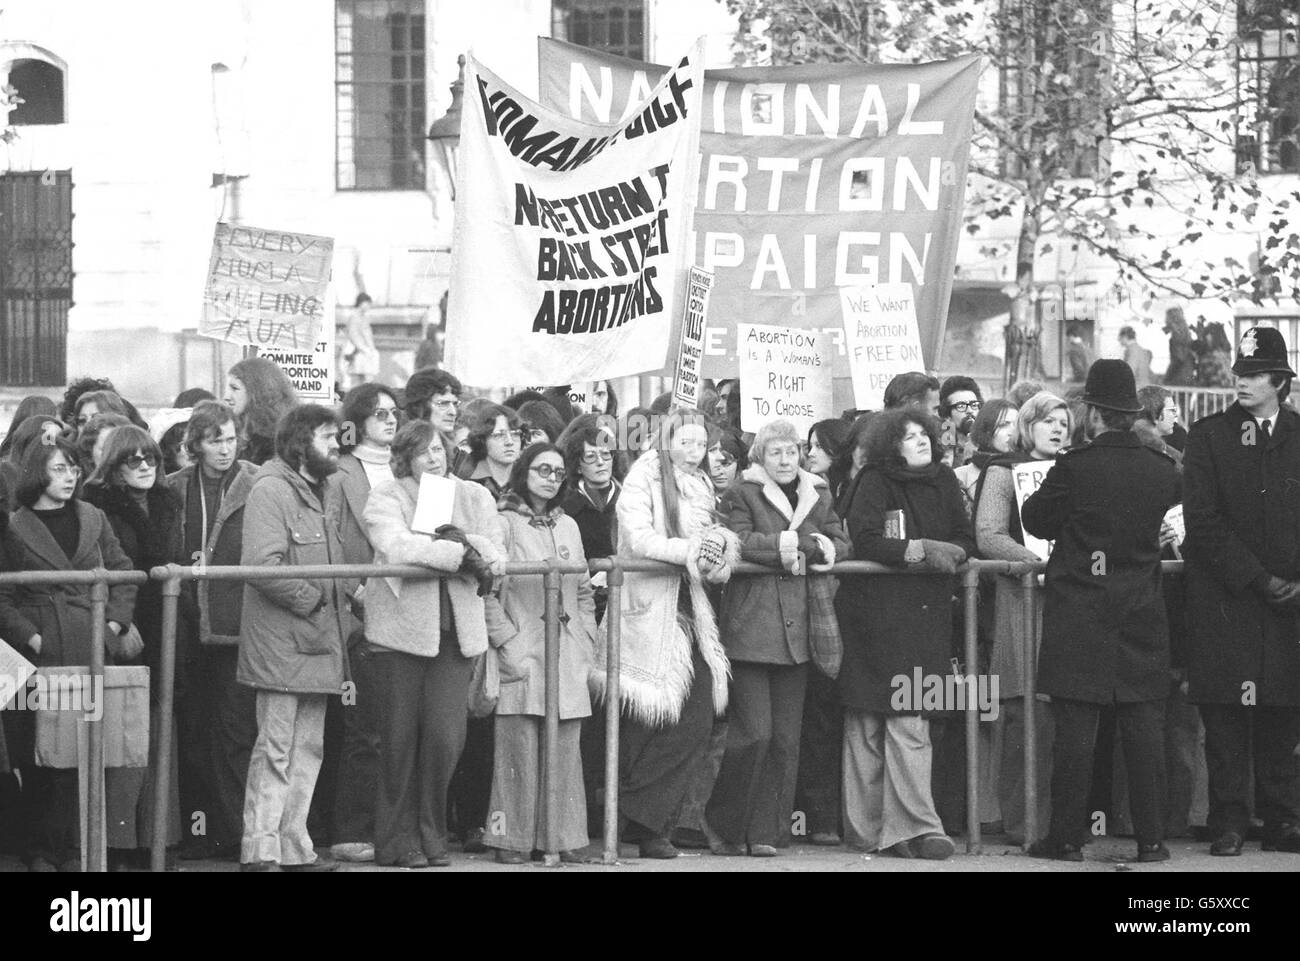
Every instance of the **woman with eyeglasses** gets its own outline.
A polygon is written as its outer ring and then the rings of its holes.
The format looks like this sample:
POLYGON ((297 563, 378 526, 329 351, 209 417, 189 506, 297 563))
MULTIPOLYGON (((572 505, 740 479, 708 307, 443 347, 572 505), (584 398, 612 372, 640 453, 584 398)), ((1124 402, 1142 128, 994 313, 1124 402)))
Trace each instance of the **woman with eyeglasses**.
MULTIPOLYGON (((544 594, 541 577, 505 575, 498 594, 486 600, 488 635, 500 664, 500 695, 495 714, 494 763, 488 826, 483 843, 495 849, 498 863, 524 864, 533 850, 547 850, 542 732, 545 721, 546 685, 544 594)), ((592 714, 587 680, 598 638, 590 577, 584 572, 561 579, 559 658, 559 836, 551 844, 567 862, 587 860, 580 852, 588 843, 586 802, 579 744, 582 719, 592 714)), ((578 526, 560 507, 566 475, 563 454, 554 444, 531 444, 516 461, 500 507, 507 561, 554 560, 587 564, 578 526)))
MULTIPOLYGON (((81 472, 73 445, 61 436, 48 436, 30 446, 24 456, 16 499, 18 506, 9 519, 5 550, 10 571, 87 571, 101 567, 117 572, 133 569, 104 513, 76 497, 81 472)), ((89 665, 92 623, 90 585, 15 585, 0 585, 0 635, 37 667, 89 665)), ((31 872, 80 871, 78 824, 78 784, 76 771, 36 767, 33 753, 34 713, 16 712, 21 734, 17 754, 24 769, 22 803, 27 831, 24 858, 31 872)), ((104 635, 107 663, 127 663, 138 656, 142 648, 138 633, 130 631, 137 590, 134 585, 110 586, 104 635)))
POLYGON ((462 478, 482 483, 497 500, 504 494, 522 446, 521 421, 515 411, 501 405, 491 404, 482 409, 471 425, 468 437, 470 455, 462 470, 462 478))
POLYGON ((260 466, 275 456, 275 430, 282 416, 298 404, 297 392, 280 366, 264 357, 252 357, 237 362, 228 373, 224 402, 236 415, 241 444, 239 458, 260 466))
MULTIPOLYGON (((180 498, 168 487, 161 467, 162 451, 147 432, 131 424, 111 430, 95 471, 87 481, 82 494, 85 502, 102 510, 135 570, 146 571, 178 560, 181 552, 180 498)), ((134 612, 134 624, 144 645, 142 662, 150 668, 152 704, 158 704, 159 659, 162 645, 162 583, 151 580, 138 588, 134 612)), ((140 834, 138 838, 134 819, 117 819, 109 824, 109 847, 129 850, 148 847, 153 823, 148 811, 152 798, 152 792, 139 783, 132 786, 140 793, 140 834)), ((173 820, 169 844, 180 841, 179 825, 173 820)), ((119 785, 128 804, 135 800, 119 775, 119 785)), ((145 857, 142 850, 136 859, 142 868, 145 857)), ((157 725, 152 725, 152 736, 158 737, 157 725)), ((172 789, 177 788, 175 776, 171 780, 172 789)))

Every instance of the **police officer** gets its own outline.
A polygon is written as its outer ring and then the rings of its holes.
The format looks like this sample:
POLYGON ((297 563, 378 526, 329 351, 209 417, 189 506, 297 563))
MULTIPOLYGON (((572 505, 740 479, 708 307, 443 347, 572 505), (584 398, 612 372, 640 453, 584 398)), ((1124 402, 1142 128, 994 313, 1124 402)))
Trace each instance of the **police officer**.
POLYGON ((1213 856, 1239 856, 1250 820, 1251 764, 1253 754, 1255 812, 1264 824, 1263 848, 1300 854, 1300 782, 1293 753, 1300 738, 1300 529, 1300 414, 1284 405, 1294 376, 1282 335, 1273 328, 1255 327, 1242 336, 1235 365, 1237 400, 1227 410, 1198 421, 1189 432, 1184 461, 1188 620, 1190 632, 1189 698, 1199 706, 1205 728, 1213 856))
POLYGON ((1139 861, 1164 861, 1170 856, 1163 840, 1165 793, 1163 727, 1169 680, 1169 646, 1160 570, 1160 530, 1166 512, 1181 499, 1181 481, 1171 459, 1144 446, 1132 430, 1140 406, 1132 370, 1122 360, 1099 360, 1089 369, 1083 398, 1089 443, 1060 457, 1022 509, 1022 526, 1030 534, 1056 541, 1047 566, 1038 689, 1051 696, 1055 731, 1051 787, 1052 817, 1048 836, 1029 846, 1030 855, 1080 862, 1090 822, 1087 801, 1090 794, 1096 736, 1103 708, 1114 705, 1126 762, 1139 861))

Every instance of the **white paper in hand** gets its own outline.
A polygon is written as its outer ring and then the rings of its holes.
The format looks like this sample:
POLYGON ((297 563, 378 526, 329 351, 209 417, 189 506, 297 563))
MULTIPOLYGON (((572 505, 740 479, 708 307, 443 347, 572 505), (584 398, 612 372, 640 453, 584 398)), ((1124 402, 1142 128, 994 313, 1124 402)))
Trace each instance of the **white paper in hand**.
POLYGON ((451 523, 454 504, 456 484, 452 479, 427 473, 421 476, 419 494, 410 530, 419 533, 433 534, 440 527, 451 523))
POLYGON ((24 687, 29 677, 36 672, 36 668, 12 647, 0 639, 0 709, 5 708, 8 704, 24 687))

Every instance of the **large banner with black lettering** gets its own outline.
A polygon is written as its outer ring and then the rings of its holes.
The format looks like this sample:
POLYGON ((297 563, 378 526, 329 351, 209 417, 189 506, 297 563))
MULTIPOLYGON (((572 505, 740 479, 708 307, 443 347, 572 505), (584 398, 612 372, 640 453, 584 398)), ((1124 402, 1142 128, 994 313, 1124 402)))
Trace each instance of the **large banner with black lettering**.
MULTIPOLYGON (((835 376, 851 375, 844 347, 839 287, 897 283, 914 285, 926 366, 936 366, 943 339, 961 223, 980 57, 918 65, 822 64, 706 70, 702 101, 701 149, 694 263, 715 273, 703 375, 713 378, 735 376, 738 369, 736 327, 738 320, 822 331, 836 343, 835 376)), ((576 118, 606 122, 626 115, 667 69, 544 38, 538 41, 541 102, 576 118)))
POLYGON ((447 331, 446 365, 469 385, 564 384, 624 376, 663 369, 681 308, 690 256, 691 213, 697 176, 702 44, 698 43, 674 68, 666 71, 624 119, 599 123, 579 121, 528 100, 471 57, 467 58, 447 331))

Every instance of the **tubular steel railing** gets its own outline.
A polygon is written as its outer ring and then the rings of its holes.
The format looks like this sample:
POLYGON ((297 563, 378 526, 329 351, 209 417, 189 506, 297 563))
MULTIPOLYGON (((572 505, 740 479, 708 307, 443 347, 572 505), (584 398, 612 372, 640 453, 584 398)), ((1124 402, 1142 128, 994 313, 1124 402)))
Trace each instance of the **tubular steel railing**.
MULTIPOLYGON (((89 671, 92 691, 103 692, 105 667, 104 631, 107 619, 107 604, 110 586, 127 584, 138 585, 147 583, 147 574, 139 571, 113 571, 98 568, 84 571, 33 571, 0 573, 0 587, 10 585, 89 586, 91 593, 91 635, 89 671)), ((88 722, 86 763, 84 767, 90 774, 85 790, 88 813, 86 817, 87 833, 83 840, 82 860, 88 871, 107 871, 106 854, 106 829, 104 809, 104 730, 102 726, 103 710, 99 710, 88 722)))
MULTIPOLYGON (((90 585, 92 605, 91 681, 104 676, 104 630, 109 586, 144 583, 149 579, 162 582, 162 638, 156 689, 159 693, 157 735, 151 746, 154 797, 151 871, 165 871, 165 850, 171 812, 169 806, 178 604, 182 583, 190 580, 361 579, 372 577, 431 579, 452 576, 414 565, 373 565, 256 566, 165 566, 143 573, 93 570, 0 573, 0 584, 90 585)), ((608 602, 606 611, 607 679, 605 706, 606 739, 603 864, 615 864, 618 857, 618 766, 620 723, 619 669, 621 653, 621 615, 625 572, 682 573, 682 568, 662 562, 613 557, 593 560, 586 566, 574 561, 507 562, 506 574, 544 577, 545 667, 546 681, 543 762, 545 829, 544 864, 560 864, 558 785, 560 591, 563 575, 607 571, 608 602)), ((969 676, 978 674, 977 615, 980 577, 1001 574, 1019 577, 1024 607, 1024 648, 1022 662, 1024 745, 1025 847, 1038 838, 1037 795, 1036 669, 1038 640, 1037 589, 1045 563, 972 560, 957 569, 964 609, 963 654, 969 676)), ((89 761, 87 863, 90 870, 104 870, 103 724, 101 715, 88 720, 89 761)), ((967 854, 980 854, 978 697, 965 697, 967 854)), ((837 563, 830 573, 838 577, 896 575, 917 573, 861 560, 837 563)), ((773 568, 742 562, 733 569, 736 576, 772 576, 773 568)), ((1165 574, 1182 572, 1182 561, 1163 561, 1165 574)))

